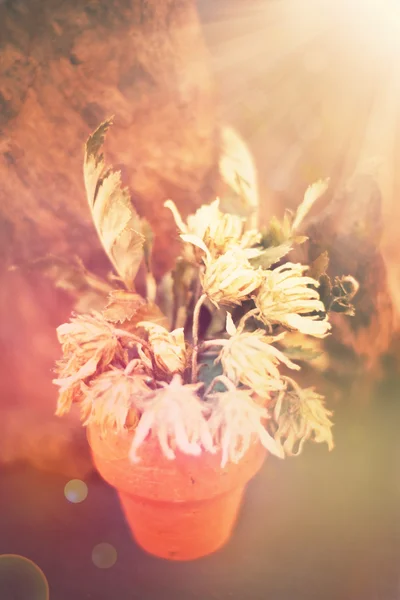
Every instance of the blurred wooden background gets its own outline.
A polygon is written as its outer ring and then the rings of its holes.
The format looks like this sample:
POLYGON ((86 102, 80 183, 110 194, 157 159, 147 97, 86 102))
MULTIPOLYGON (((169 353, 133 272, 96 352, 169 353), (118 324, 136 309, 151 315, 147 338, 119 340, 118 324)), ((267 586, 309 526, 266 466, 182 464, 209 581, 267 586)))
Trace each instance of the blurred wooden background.
POLYGON ((396 51, 400 37, 385 29, 395 20, 362 8, 374 2, 313 0, 197 0, 94 0, 46 0, 1 0, 0 7, 0 297, 1 394, 0 411, 1 459, 6 462, 27 457, 37 465, 73 471, 89 468, 80 444, 84 447, 83 434, 72 417, 61 422, 52 416, 55 400, 51 369, 58 352, 54 327, 68 318, 72 301, 39 275, 7 270, 12 265, 50 253, 61 256, 80 255, 89 267, 103 273, 108 267, 92 226, 84 195, 82 176, 83 143, 100 121, 114 113, 115 124, 107 142, 107 159, 122 171, 139 211, 150 219, 157 233, 157 274, 170 267, 176 247, 172 224, 161 203, 171 196, 186 214, 221 191, 217 168, 220 124, 229 122, 241 133, 254 155, 259 177, 262 219, 297 205, 308 184, 321 177, 331 176, 334 217, 327 211, 329 242, 338 266, 345 270, 350 240, 359 235, 350 252, 358 259, 351 269, 365 275, 365 295, 374 297, 365 322, 343 334, 355 348, 368 347, 376 354, 386 353, 395 332, 399 287, 396 191, 399 183, 395 165, 399 152, 398 133, 400 98, 396 51), (354 174, 368 175, 381 188, 378 197, 361 186, 345 191, 354 174))

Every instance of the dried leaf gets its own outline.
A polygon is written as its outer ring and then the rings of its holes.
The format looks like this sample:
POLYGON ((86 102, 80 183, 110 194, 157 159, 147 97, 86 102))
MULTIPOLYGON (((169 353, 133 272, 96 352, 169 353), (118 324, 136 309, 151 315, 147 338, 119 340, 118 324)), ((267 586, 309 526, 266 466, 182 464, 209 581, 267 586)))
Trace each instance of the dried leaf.
POLYGON ((321 300, 325 306, 326 312, 335 312, 344 314, 348 316, 355 316, 355 308, 352 301, 359 288, 358 282, 351 276, 336 277, 332 283, 328 275, 324 274, 319 279, 320 283, 319 292, 321 300))
POLYGON ((231 193, 221 198, 221 209, 225 212, 236 214, 248 218, 248 228, 257 227, 259 200, 256 169, 253 158, 245 142, 232 127, 225 126, 221 128, 221 135, 222 149, 219 164, 219 168, 222 178, 230 188, 231 193))
POLYGON ((75 309, 78 312, 89 312, 92 310, 98 310, 104 307, 108 293, 113 289, 109 283, 95 274, 87 270, 83 263, 79 258, 75 256, 68 260, 50 254, 35 260, 26 262, 20 265, 15 265, 9 270, 14 270, 21 269, 29 272, 38 271, 46 277, 50 279, 57 289, 61 289, 72 295, 76 300, 75 309))
POLYGON ((122 323, 127 320, 131 320, 140 308, 146 305, 146 301, 139 294, 123 290, 114 290, 108 295, 109 301, 104 312, 103 310, 103 315, 107 321, 110 321, 116 323, 122 323))
POLYGON ((360 287, 358 283, 352 276, 344 276, 342 277, 336 277, 331 291, 331 299, 330 310, 334 312, 339 312, 351 316, 355 316, 355 309, 352 303, 352 300, 360 287))
POLYGON ((140 306, 130 319, 125 321, 121 324, 120 328, 130 332, 134 332, 137 328, 138 323, 142 321, 149 321, 167 328, 169 327, 169 323, 167 318, 156 304, 151 302, 146 302, 141 306, 140 306))
POLYGON ((288 456, 294 456, 300 454, 306 439, 319 443, 327 443, 328 449, 332 450, 334 446, 332 432, 333 423, 330 419, 332 413, 325 407, 324 398, 315 392, 313 388, 300 389, 291 379, 293 390, 283 390, 278 395, 274 410, 274 417, 277 427, 274 436, 275 440, 283 445, 285 452, 288 456))
POLYGON ((102 244, 112 264, 128 289, 132 289, 134 280, 143 257, 144 238, 141 232, 141 222, 132 205, 129 193, 126 187, 122 189, 121 174, 105 167, 104 157, 101 151, 106 133, 113 121, 107 120, 99 126, 87 141, 84 165, 84 178, 89 206, 91 210, 93 221, 102 244))
POLYGON ((308 187, 305 193, 304 198, 302 202, 299 206, 296 212, 292 225, 292 231, 297 230, 309 212, 316 201, 324 195, 328 188, 330 180, 326 179, 327 180, 320 180, 314 183, 308 187))
POLYGON ((329 256, 327 250, 321 254, 312 262, 308 271, 308 275, 313 278, 319 281, 322 276, 326 275, 329 264, 329 256))

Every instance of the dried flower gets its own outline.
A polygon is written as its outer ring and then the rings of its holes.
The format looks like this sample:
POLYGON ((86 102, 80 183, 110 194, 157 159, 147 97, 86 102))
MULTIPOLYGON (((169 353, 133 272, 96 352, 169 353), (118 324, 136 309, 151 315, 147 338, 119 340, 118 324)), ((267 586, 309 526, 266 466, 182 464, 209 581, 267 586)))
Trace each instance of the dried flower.
POLYGON ((282 389, 283 385, 278 367, 281 362, 290 369, 298 370, 301 368, 291 361, 272 344, 282 339, 285 333, 275 336, 267 336, 263 330, 258 330, 251 332, 247 331, 234 333, 223 347, 218 358, 227 377, 237 385, 242 384, 248 387, 258 396, 264 400, 269 397, 270 391, 282 389))
POLYGON ((196 456, 200 454, 203 448, 211 452, 215 451, 206 418, 209 409, 206 403, 202 401, 197 393, 203 384, 183 384, 181 377, 176 373, 170 383, 160 382, 161 388, 157 390, 152 398, 144 401, 141 406, 142 414, 134 436, 130 452, 130 457, 133 462, 140 460, 136 452, 150 433, 157 437, 162 451, 168 460, 175 459, 175 448, 179 449, 183 453, 196 456))
POLYGON ((60 378, 53 380, 54 384, 60 387, 56 415, 62 415, 69 411, 73 402, 81 397, 81 382, 85 381, 99 370, 104 370, 113 360, 118 360, 124 364, 127 359, 126 352, 115 333, 113 326, 109 323, 99 314, 95 313, 91 315, 83 315, 72 318, 70 322, 59 326, 57 330, 58 338, 62 346, 64 356, 62 360, 57 363, 57 370, 60 378))
POLYGON ((333 414, 324 405, 324 398, 311 388, 301 389, 293 380, 289 380, 292 390, 287 388, 280 392, 274 409, 274 419, 278 425, 274 437, 276 441, 283 445, 283 449, 287 455, 292 456, 299 455, 306 440, 310 439, 318 443, 327 443, 329 451, 333 449, 334 445, 331 431, 333 424, 329 417, 333 414))
POLYGON ((212 303, 217 306, 221 305, 239 305, 251 295, 261 284, 263 280, 263 272, 252 267, 247 258, 243 249, 235 246, 216 259, 209 257, 205 259, 205 270, 201 277, 202 287, 212 303))
MULTIPOLYGON (((145 328, 149 334, 148 340, 153 353, 155 364, 158 368, 168 374, 183 373, 186 369, 188 358, 188 352, 184 335, 184 329, 180 328, 170 332, 160 325, 150 322, 141 321, 137 326, 145 328)), ((147 367, 152 368, 152 362, 141 351, 142 360, 146 361, 147 367)))
POLYGON ((222 451, 221 468, 225 467, 228 461, 238 463, 254 441, 259 440, 266 449, 274 455, 283 458, 284 455, 280 444, 275 441, 266 430, 262 421, 268 418, 267 410, 254 402, 250 390, 233 388, 223 392, 215 392, 207 397, 212 403, 212 413, 208 423, 215 443, 222 451))
POLYGON ((260 233, 254 230, 245 231, 245 225, 246 221, 239 216, 220 212, 219 218, 211 221, 204 235, 203 240, 209 251, 213 257, 217 257, 224 253, 231 248, 238 246, 243 249, 247 258, 258 256, 260 253, 260 249, 251 249, 252 246, 259 244, 261 237, 260 233))
POLYGON ((194 235, 200 239, 203 240, 206 231, 210 223, 218 221, 222 213, 219 209, 219 201, 218 199, 210 204, 201 206, 194 214, 188 216, 187 220, 187 224, 185 224, 174 202, 169 200, 164 203, 165 207, 170 209, 173 215, 176 224, 181 233, 194 235))
POLYGON ((58 340, 61 344, 64 355, 68 355, 76 353, 94 356, 95 355, 106 364, 110 363, 116 354, 123 355, 123 350, 117 336, 115 335, 113 325, 107 322, 101 314, 93 312, 91 315, 79 315, 70 319, 70 322, 60 325, 57 329, 58 340))
POLYGON ((325 313, 325 308, 319 297, 318 289, 319 283, 314 278, 303 276, 308 267, 300 264, 287 263, 275 269, 265 272, 263 283, 254 299, 262 320, 267 324, 278 323, 291 329, 297 330, 304 334, 320 337, 326 336, 331 327, 326 317, 322 319, 317 315, 312 315, 308 313, 325 313))
MULTIPOLYGON (((207 248, 206 253, 216 258, 231 248, 238 246, 244 250, 247 258, 257 257, 263 249, 252 248, 261 242, 261 234, 255 230, 245 231, 246 220, 238 216, 220 211, 219 206, 219 199, 208 205, 204 205, 197 210, 195 214, 191 215, 187 218, 187 224, 184 223, 175 204, 170 200, 164 204, 173 214, 177 226, 181 233, 182 239, 202 249, 207 248)), ((197 262, 201 261, 202 256, 194 251, 194 257, 197 262)))
POLYGON ((323 339, 331 330, 326 313, 333 310, 353 315, 352 299, 359 286, 351 277, 337 278, 332 284, 326 273, 328 259, 325 254, 315 261, 306 276, 307 266, 282 261, 295 245, 306 241, 299 230, 315 202, 327 191, 329 181, 319 181, 308 188, 296 212, 286 211, 281 221, 273 217, 265 233, 252 229, 258 203, 255 174, 251 159, 230 130, 223 130, 223 146, 227 140, 232 147, 224 150, 219 169, 235 194, 224 200, 222 207, 236 214, 222 212, 219 199, 199 208, 184 221, 174 203, 170 199, 164 204, 173 214, 184 247, 174 269, 158 286, 152 272, 153 235, 149 223, 138 216, 119 174, 106 166, 102 148, 111 119, 101 124, 87 142, 84 165, 84 180, 93 222, 103 246, 116 272, 112 277, 127 288, 112 291, 108 282, 103 282, 82 268, 74 270, 62 265, 63 286, 69 288, 72 280, 99 302, 100 294, 110 296, 103 312, 75 316, 57 330, 64 357, 57 363, 59 395, 56 415, 67 413, 74 402, 80 402, 83 424, 95 424, 104 430, 135 429, 129 458, 139 460, 141 447, 150 433, 166 458, 173 460, 177 451, 196 456, 204 450, 215 452, 221 450, 223 467, 230 461, 239 462, 253 442, 261 442, 273 455, 299 454, 306 439, 327 443, 330 450, 333 446, 330 413, 324 406, 322 397, 311 388, 302 390, 280 371, 301 369, 293 360, 309 360, 313 353, 302 346, 288 347, 286 355, 274 345, 294 334, 305 334, 323 339), (143 260, 147 300, 135 292, 134 281, 143 260), (263 323, 263 330, 248 331, 249 318, 263 323), (199 377, 211 383, 206 392, 200 391, 199 377), (220 321, 222 308, 227 313, 225 331, 220 321), (211 312, 211 326, 202 316, 211 312), (225 385, 225 392, 213 387, 217 383, 225 385), (165 306, 168 318, 161 312, 160 305, 165 306))
POLYGON ((101 374, 86 387, 84 399, 81 404, 81 413, 84 426, 93 423, 99 426, 104 432, 109 428, 121 431, 126 427, 134 427, 140 418, 134 404, 153 393, 147 384, 147 376, 142 372, 136 372, 130 374, 120 369, 113 369, 101 374))
POLYGON ((95 358, 91 358, 79 368, 79 357, 73 357, 75 360, 72 368, 72 360, 61 360, 57 362, 57 370, 61 376, 57 379, 52 380, 54 384, 59 387, 59 393, 57 403, 56 415, 61 416, 69 412, 73 403, 82 400, 83 396, 82 391, 82 386, 83 382, 94 375, 97 370, 98 362, 95 358))

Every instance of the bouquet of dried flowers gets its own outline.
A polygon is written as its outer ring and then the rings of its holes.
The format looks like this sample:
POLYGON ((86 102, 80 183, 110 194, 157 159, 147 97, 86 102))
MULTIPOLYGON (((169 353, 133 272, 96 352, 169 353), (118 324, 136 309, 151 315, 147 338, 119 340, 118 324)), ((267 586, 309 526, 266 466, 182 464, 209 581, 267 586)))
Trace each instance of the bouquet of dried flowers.
POLYGON ((116 272, 112 285, 84 271, 84 278, 94 292, 108 292, 108 302, 104 309, 75 315, 57 330, 64 357, 57 364, 58 378, 53 381, 59 388, 57 415, 63 415, 78 403, 84 425, 95 423, 103 430, 134 431, 130 455, 132 461, 138 460, 137 451, 149 434, 157 437, 161 450, 168 459, 174 459, 176 450, 192 455, 221 451, 223 467, 228 461, 238 462, 253 442, 259 440, 269 452, 278 457, 300 453, 306 440, 327 443, 329 449, 333 448, 331 412, 325 407, 323 397, 310 388, 302 389, 291 375, 301 368, 285 344, 285 337, 292 332, 321 339, 330 333, 328 311, 334 307, 351 314, 351 300, 357 289, 356 281, 348 277, 331 283, 325 271, 326 256, 310 266, 283 260, 294 247, 306 239, 298 234, 301 223, 313 204, 327 189, 328 181, 321 181, 309 187, 296 214, 286 213, 282 222, 274 218, 264 232, 247 226, 249 219, 222 211, 219 200, 203 206, 185 220, 170 199, 164 204, 172 213, 183 245, 174 269, 156 284, 151 269, 152 236, 149 224, 136 213, 127 190, 122 187, 120 174, 105 166, 102 150, 105 135, 111 122, 107 121, 98 128, 87 142, 84 169, 85 186, 94 224, 104 248, 116 272), (134 282, 141 264, 144 264, 147 292, 142 296, 135 291, 134 282))

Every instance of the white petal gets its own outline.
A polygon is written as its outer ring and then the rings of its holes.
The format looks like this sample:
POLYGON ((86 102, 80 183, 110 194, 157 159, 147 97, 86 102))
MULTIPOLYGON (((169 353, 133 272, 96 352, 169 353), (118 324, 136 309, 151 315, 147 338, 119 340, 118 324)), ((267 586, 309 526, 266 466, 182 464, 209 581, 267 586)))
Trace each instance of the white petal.
POLYGON ((177 208, 175 204, 172 200, 168 200, 164 203, 164 207, 168 208, 172 213, 176 224, 178 228, 181 232, 186 233, 188 232, 188 229, 186 225, 183 221, 177 208))
POLYGON ((205 252, 208 259, 212 259, 209 251, 207 247, 201 238, 195 235, 191 234, 181 234, 181 238, 184 242, 189 243, 198 247, 205 252))

